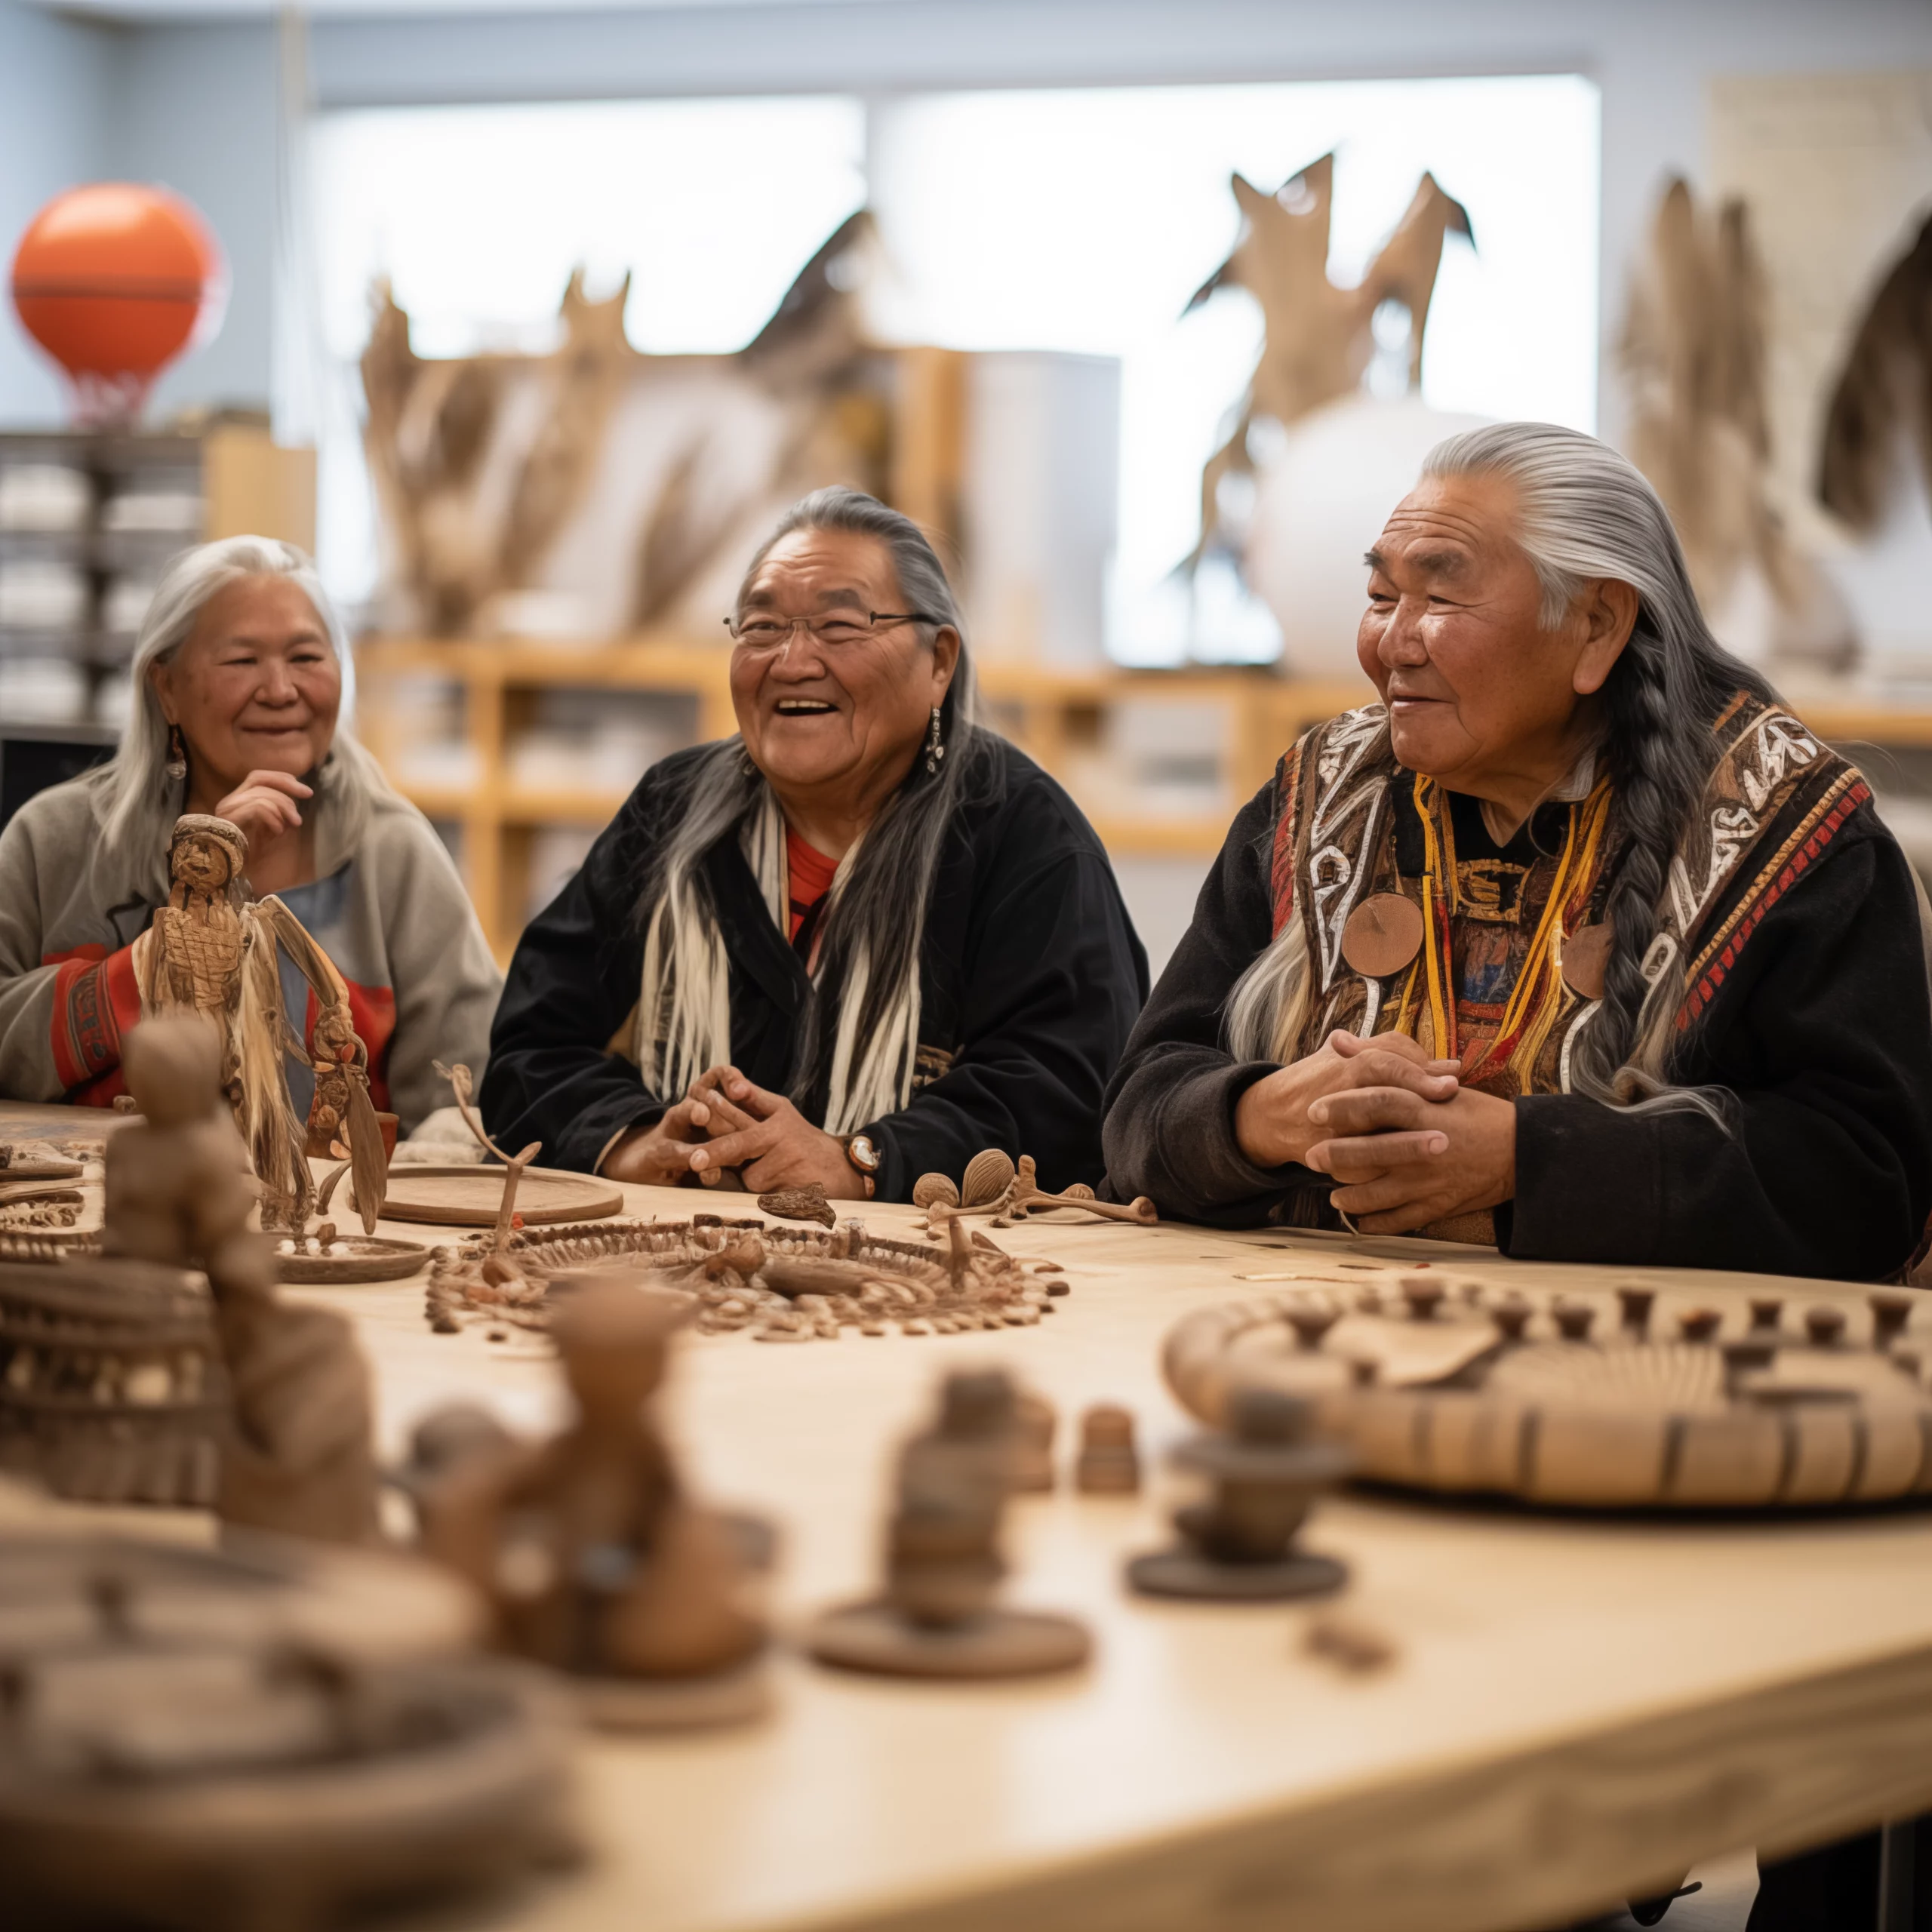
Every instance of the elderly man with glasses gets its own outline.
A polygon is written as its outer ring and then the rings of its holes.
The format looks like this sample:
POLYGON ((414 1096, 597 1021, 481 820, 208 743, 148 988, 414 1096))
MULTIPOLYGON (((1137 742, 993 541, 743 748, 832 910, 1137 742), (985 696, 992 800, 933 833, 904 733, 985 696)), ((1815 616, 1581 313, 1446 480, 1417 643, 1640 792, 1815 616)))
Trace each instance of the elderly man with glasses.
POLYGON ((522 937, 497 1020, 481 1102, 497 1137, 543 1141, 549 1159, 620 1180, 780 1188, 820 1183, 831 1198, 906 1199, 922 1172, 957 1175, 982 1148, 1033 1154, 1047 1185, 1099 1182, 1100 1098, 1147 989, 1146 964, 1097 836, 1063 791, 1016 749, 974 721, 974 683, 955 598, 931 546, 909 520, 857 491, 833 488, 797 504, 752 562, 729 626, 737 737, 672 756, 647 773, 578 873, 522 937))

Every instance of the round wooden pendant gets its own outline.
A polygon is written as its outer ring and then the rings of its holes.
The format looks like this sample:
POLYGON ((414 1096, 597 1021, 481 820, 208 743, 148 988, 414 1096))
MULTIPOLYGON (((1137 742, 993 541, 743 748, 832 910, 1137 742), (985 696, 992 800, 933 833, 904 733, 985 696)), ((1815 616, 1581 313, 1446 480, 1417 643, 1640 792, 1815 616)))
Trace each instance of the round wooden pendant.
POLYGON ((1583 927, 1564 939, 1561 955, 1561 971, 1565 984, 1579 997, 1589 1001, 1599 1000, 1604 994, 1607 963, 1614 940, 1613 928, 1606 922, 1597 922, 1583 927))
POLYGON ((1414 902, 1396 893, 1377 893, 1367 898, 1350 915, 1343 929, 1342 954, 1349 968, 1366 977, 1381 979, 1401 971, 1414 961, 1422 946, 1424 931, 1423 913, 1414 902))

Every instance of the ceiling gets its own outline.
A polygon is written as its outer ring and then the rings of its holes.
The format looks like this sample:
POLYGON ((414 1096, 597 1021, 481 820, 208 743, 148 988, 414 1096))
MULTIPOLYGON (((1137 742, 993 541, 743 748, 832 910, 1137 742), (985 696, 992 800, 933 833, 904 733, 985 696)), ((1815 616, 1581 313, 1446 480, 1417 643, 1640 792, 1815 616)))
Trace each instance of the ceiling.
MULTIPOLYGON (((589 11, 693 11, 752 5, 822 4, 822 0, 307 0, 297 11, 310 17, 402 18, 440 14, 581 13, 589 11)), ((28 0, 46 11, 128 23, 220 19, 270 18, 285 10, 279 0, 28 0)), ((890 5, 892 0, 859 0, 859 4, 890 5)))

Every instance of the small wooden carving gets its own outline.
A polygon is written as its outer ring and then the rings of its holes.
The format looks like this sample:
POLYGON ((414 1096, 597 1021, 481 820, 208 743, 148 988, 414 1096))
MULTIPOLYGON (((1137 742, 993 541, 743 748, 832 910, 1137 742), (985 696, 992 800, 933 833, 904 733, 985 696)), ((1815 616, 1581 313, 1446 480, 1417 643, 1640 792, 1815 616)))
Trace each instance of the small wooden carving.
POLYGON ((1318 1438, 1314 1404, 1273 1389, 1254 1388, 1234 1390, 1228 1403, 1227 1434, 1196 1437, 1174 1451, 1175 1466, 1205 1477, 1212 1486, 1209 1500, 1181 1507, 1174 1518, 1183 1543, 1172 1549, 1136 1557, 1126 1567, 1129 1582, 1143 1594, 1220 1600, 1277 1600, 1326 1593, 1341 1586, 1347 1573, 1339 1561, 1297 1549, 1294 1542, 1318 1492, 1347 1474, 1354 1459, 1344 1447, 1318 1438))
POLYGON ((1101 1218, 1149 1226, 1158 1222, 1158 1214, 1150 1198, 1139 1196, 1126 1205, 1098 1201, 1091 1189, 1078 1183, 1060 1193, 1051 1192, 1038 1186, 1036 1164, 1032 1155, 1023 1155, 1014 1168, 1001 1151, 992 1149, 976 1156, 966 1171, 957 1205, 936 1198, 927 1208, 928 1226, 941 1229, 954 1217, 982 1213, 991 1215, 994 1226, 1009 1226, 1032 1214, 1062 1208, 1081 1210, 1101 1218), (993 1177, 1003 1173, 1006 1177, 997 1191, 986 1191, 993 1177))
POLYGON ((1006 1571, 999 1533, 1012 1478, 1016 1396, 1010 1380, 997 1371, 952 1374, 943 1385, 940 1413, 934 1429, 909 1442, 900 1457, 895 1508, 887 1536, 887 1586, 883 1597, 829 1612, 812 1625, 805 1641, 819 1662, 861 1672, 910 1677, 988 1678, 1038 1675, 1077 1667, 1090 1655, 1091 1641, 1084 1626, 1066 1617, 1008 1609, 995 1601, 1006 1571))
POLYGON ((1023 1390, 1016 1397, 1013 1487, 1020 1493, 1047 1493, 1056 1487, 1053 1450, 1058 1419, 1054 1407, 1046 1398, 1032 1391, 1023 1390))
POLYGON ((0 1141, 0 1183, 78 1180, 85 1172, 82 1161, 45 1140, 0 1141))
POLYGON ((1349 1676, 1371 1675, 1390 1666, 1398 1654, 1394 1641, 1380 1629, 1359 1619, 1327 1609, 1311 1619, 1304 1635, 1303 1648, 1310 1656, 1327 1661, 1349 1676))
POLYGON ((670 1337, 688 1311, 678 1300, 645 1291, 631 1273, 606 1272, 578 1279, 551 1324, 578 1415, 561 1433, 541 1446, 500 1446, 456 1455, 420 1490, 426 1551, 473 1580, 493 1604, 503 1647, 572 1674, 595 1719, 625 1727, 675 1727, 743 1720, 762 1713, 768 1696, 757 1661, 767 1640, 764 1624, 748 1601, 752 1580, 728 1523, 691 1502, 645 1404, 661 1385, 670 1337))
POLYGON ((429 1258, 429 1249, 422 1243, 382 1238, 340 1235, 326 1222, 306 1237, 284 1236, 277 1243, 274 1259, 277 1278, 282 1282, 321 1284, 356 1284, 404 1279, 417 1272, 429 1258))
POLYGON ((930 1173, 921 1176, 915 1184, 912 1194, 913 1204, 921 1209, 928 1209, 937 1204, 957 1206, 961 1200, 958 1186, 948 1177, 942 1174, 930 1173))
POLYGON ((814 1182, 802 1188, 777 1190, 758 1195, 756 1204, 762 1211, 785 1220, 817 1223, 829 1229, 837 1226, 838 1217, 822 1185, 814 1182))
MULTIPOLYGON (((386 1218, 463 1226, 488 1226, 493 1229, 491 1246, 498 1259, 490 1271, 495 1279, 508 1280, 516 1270, 506 1254, 518 1227, 586 1220, 621 1212, 623 1197, 617 1189, 588 1177, 531 1167, 543 1143, 532 1143, 512 1156, 491 1140, 472 1102, 472 1076, 466 1066, 437 1063, 437 1071, 451 1082, 456 1106, 480 1148, 502 1163, 500 1167, 405 1165, 383 1178, 380 1211, 386 1218)), ((358 1174, 356 1199, 361 1204, 362 1182, 358 1174)))
POLYGON ((1082 1493, 1093 1494, 1133 1494, 1140 1488, 1141 1474, 1132 1412, 1118 1405, 1104 1404, 1091 1406, 1082 1417, 1081 1444, 1075 1469, 1075 1487, 1082 1493))
POLYGON ((146 1021, 129 1034, 124 1048, 124 1075, 144 1118, 116 1133, 105 1152, 107 1253, 205 1272, 215 1297, 215 1323, 233 1395, 233 1420, 223 1451, 218 1511, 229 1522, 339 1541, 370 1539, 377 1525, 368 1374, 346 1321, 327 1310, 281 1303, 275 1294, 272 1244, 247 1226, 251 1195, 240 1146, 220 1092, 220 1038, 199 1019, 146 1021))

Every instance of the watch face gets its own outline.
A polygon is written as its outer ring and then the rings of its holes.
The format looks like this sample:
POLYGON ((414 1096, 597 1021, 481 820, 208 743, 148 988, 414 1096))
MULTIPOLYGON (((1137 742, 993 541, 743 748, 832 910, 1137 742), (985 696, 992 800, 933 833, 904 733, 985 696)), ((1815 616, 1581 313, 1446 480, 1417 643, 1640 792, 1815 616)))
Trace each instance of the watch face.
POLYGON ((875 1171, 879 1164, 879 1156, 867 1136, 854 1136, 848 1143, 848 1158, 862 1171, 869 1174, 875 1171))

